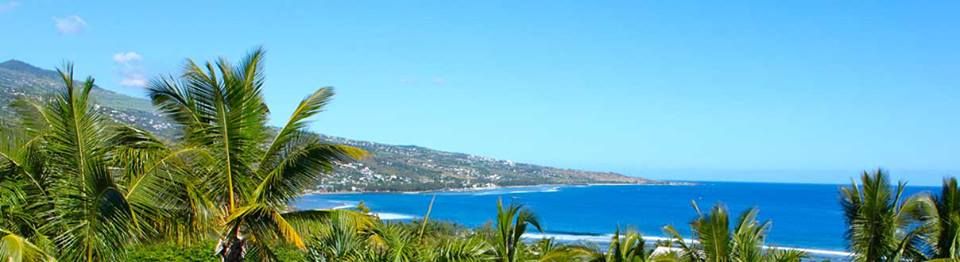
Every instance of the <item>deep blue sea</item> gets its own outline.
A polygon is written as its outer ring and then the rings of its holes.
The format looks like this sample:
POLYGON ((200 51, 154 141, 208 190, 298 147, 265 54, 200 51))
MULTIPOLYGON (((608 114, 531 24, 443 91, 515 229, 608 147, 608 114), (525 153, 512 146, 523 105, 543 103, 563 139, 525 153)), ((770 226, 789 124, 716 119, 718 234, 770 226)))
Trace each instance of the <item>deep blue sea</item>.
MULTIPOLYGON (((362 201, 383 219, 409 219, 424 216, 432 196, 436 195, 436 201, 430 219, 450 221, 469 226, 479 226, 491 221, 495 215, 497 198, 502 198, 506 202, 520 202, 538 215, 546 233, 561 235, 604 235, 612 233, 617 226, 635 228, 646 236, 663 237, 662 226, 670 224, 681 230, 685 237, 690 237, 688 222, 697 215, 691 205, 692 200, 696 201, 704 212, 719 202, 731 209, 731 220, 748 207, 760 208, 759 218, 773 222, 768 238, 767 245, 841 251, 846 249, 843 238, 845 229, 842 209, 839 203, 839 185, 752 183, 699 182, 695 185, 676 186, 662 185, 535 186, 463 192, 324 194, 308 195, 293 203, 299 208, 325 208, 353 206, 362 201)), ((907 187, 907 195, 923 191, 935 191, 934 187, 907 187)))

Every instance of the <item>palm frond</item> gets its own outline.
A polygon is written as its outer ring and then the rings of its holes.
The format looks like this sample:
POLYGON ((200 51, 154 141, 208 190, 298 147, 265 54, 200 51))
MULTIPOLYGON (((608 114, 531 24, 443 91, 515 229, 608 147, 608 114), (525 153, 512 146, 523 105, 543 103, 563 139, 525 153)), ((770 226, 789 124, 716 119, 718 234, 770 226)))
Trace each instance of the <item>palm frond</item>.
POLYGON ((718 204, 708 214, 704 215, 693 222, 692 226, 696 235, 702 246, 705 254, 709 261, 729 261, 732 253, 732 242, 730 238, 729 223, 729 217, 725 208, 718 204))
POLYGON ((799 262, 808 256, 806 252, 800 250, 794 249, 783 249, 774 248, 766 252, 765 256, 764 261, 777 262, 799 262))
POLYGON ((55 201, 55 221, 50 221, 65 229, 54 238, 64 258, 71 261, 114 260, 121 259, 124 253, 115 251, 133 240, 133 236, 138 234, 130 225, 131 214, 128 203, 109 172, 107 162, 107 154, 111 148, 108 142, 109 137, 103 116, 93 111, 89 99, 90 92, 94 86, 93 78, 89 78, 79 86, 75 86, 73 80, 73 67, 67 64, 65 71, 60 72, 67 88, 52 102, 45 109, 50 117, 50 133, 46 138, 49 142, 47 148, 52 159, 51 168, 55 170, 60 180, 53 186, 58 195, 55 201))
POLYGON ((848 227, 846 235, 851 251, 855 254, 854 259, 858 261, 872 261, 896 259, 922 259, 926 257, 920 249, 923 244, 922 233, 916 230, 928 231, 933 229, 929 226, 918 225, 925 215, 931 213, 932 205, 925 197, 915 197, 901 202, 905 186, 903 182, 899 183, 895 186, 891 186, 886 171, 878 170, 872 173, 864 172, 861 177, 861 185, 854 181, 850 187, 841 188, 841 199, 848 227))
POLYGON ((333 163, 337 161, 347 161, 352 159, 352 153, 348 147, 323 143, 317 137, 306 134, 299 134, 295 140, 291 140, 283 149, 278 158, 281 159, 274 168, 262 176, 263 178, 253 191, 251 202, 275 204, 284 204, 290 200, 297 197, 318 182, 321 174, 327 174, 333 170, 333 163))
POLYGON ((437 244, 427 247, 423 255, 424 261, 443 262, 470 262, 491 261, 495 258, 490 254, 493 253, 493 248, 486 243, 482 238, 474 236, 475 237, 444 239, 437 244))
POLYGON ((39 262, 56 261, 53 256, 50 255, 40 248, 35 245, 25 238, 17 235, 5 230, 0 229, 0 260, 15 262, 39 262))
POLYGON ((259 173, 264 173, 268 172, 265 168, 275 166, 267 164, 275 162, 279 155, 281 148, 286 147, 290 141, 300 137, 302 132, 304 132, 309 118, 320 112, 325 105, 329 102, 334 93, 332 88, 320 88, 306 98, 302 100, 289 118, 287 122, 277 133, 264 153, 260 162, 265 164, 260 167, 259 173))
POLYGON ((663 230, 666 235, 670 237, 672 244, 678 247, 682 250, 682 257, 687 261, 706 261, 706 258, 704 258, 702 252, 698 248, 699 246, 693 243, 688 241, 680 234, 678 230, 671 225, 663 226, 663 230))
MULTIPOLYGON (((169 191, 162 188, 183 188, 190 193, 170 196, 191 208, 175 210, 171 214, 181 214, 193 218, 202 219, 212 214, 233 230, 220 230, 227 245, 237 244, 243 235, 261 241, 280 240, 302 248, 305 244, 297 223, 310 220, 302 214, 283 213, 289 210, 288 203, 316 184, 318 177, 331 171, 335 163, 350 161, 363 156, 365 152, 353 147, 323 143, 317 137, 306 132, 307 120, 320 111, 334 93, 328 88, 321 88, 303 100, 285 125, 271 138, 272 129, 267 124, 269 109, 264 102, 262 92, 264 83, 263 64, 264 51, 258 47, 236 64, 222 58, 201 64, 188 59, 181 76, 161 78, 152 82, 149 90, 151 99, 160 112, 176 122, 182 129, 182 135, 174 147, 183 149, 196 148, 211 160, 168 158, 171 153, 158 154, 152 167, 143 167, 150 176, 134 180, 130 187, 136 189, 144 182, 163 185, 143 191, 143 195, 169 191)), ((160 224, 177 228, 198 223, 179 224, 168 222, 160 224)))
POLYGON ((741 214, 736 223, 736 225, 732 234, 733 256, 742 261, 758 261, 762 259, 764 242, 766 236, 766 232, 770 226, 770 221, 761 223, 756 220, 759 212, 758 208, 751 208, 741 214))
POLYGON ((496 247, 501 261, 507 261, 511 262, 519 260, 522 236, 527 230, 527 226, 533 225, 538 231, 542 231, 539 220, 534 213, 528 210, 518 203, 512 203, 508 206, 504 207, 502 199, 498 199, 497 206, 496 229, 496 247))

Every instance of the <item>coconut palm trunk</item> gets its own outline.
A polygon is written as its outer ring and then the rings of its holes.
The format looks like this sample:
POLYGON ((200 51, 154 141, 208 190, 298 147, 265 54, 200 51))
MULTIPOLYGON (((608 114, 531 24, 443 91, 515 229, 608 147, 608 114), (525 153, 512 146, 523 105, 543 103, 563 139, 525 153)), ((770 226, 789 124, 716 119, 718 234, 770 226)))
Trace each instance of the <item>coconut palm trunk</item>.
POLYGON ((239 227, 235 226, 230 229, 230 232, 226 233, 223 238, 220 239, 216 247, 215 253, 221 257, 221 262, 231 262, 242 261, 246 254, 245 243, 240 234, 239 227))

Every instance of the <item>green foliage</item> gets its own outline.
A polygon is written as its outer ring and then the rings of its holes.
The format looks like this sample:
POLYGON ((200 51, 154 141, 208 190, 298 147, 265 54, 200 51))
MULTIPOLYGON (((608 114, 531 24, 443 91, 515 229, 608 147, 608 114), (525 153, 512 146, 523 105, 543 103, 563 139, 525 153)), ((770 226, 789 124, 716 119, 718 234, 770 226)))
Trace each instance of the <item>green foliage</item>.
POLYGON ((887 174, 882 169, 872 173, 864 172, 861 178, 862 184, 858 184, 854 181, 850 187, 841 188, 841 199, 848 227, 846 235, 851 251, 855 253, 854 260, 859 261, 881 261, 924 260, 926 256, 918 245, 923 242, 924 236, 932 229, 918 221, 928 213, 924 209, 932 206, 922 197, 913 197, 903 200, 903 191, 906 184, 902 182, 893 188, 889 183, 887 174))
POLYGON ((311 237, 307 244, 309 248, 306 257, 308 261, 485 261, 493 258, 492 249, 485 239, 472 234, 468 231, 461 231, 458 226, 436 222, 430 222, 424 234, 428 236, 420 240, 416 237, 421 222, 393 223, 385 223, 373 217, 352 211, 338 210, 309 230, 311 237))
POLYGON ((537 230, 542 232, 539 220, 533 212, 525 208, 521 204, 515 203, 511 203, 508 207, 503 205, 502 199, 498 199, 497 206, 496 227, 494 244, 500 261, 509 262, 519 261, 523 255, 522 251, 524 244, 522 241, 522 236, 527 230, 527 226, 532 226, 537 230))
POLYGON ((55 259, 45 251, 28 240, 23 237, 4 230, 0 230, 0 257, 10 261, 25 261, 30 262, 55 261, 55 259))
POLYGON ((5 256, 11 256, 10 247, 20 247, 15 253, 21 255, 38 252, 55 256, 65 261, 116 261, 124 259, 124 252, 115 252, 149 233, 143 222, 154 217, 160 211, 152 207, 158 198, 140 198, 148 193, 124 183, 132 177, 121 175, 137 173, 138 165, 115 165, 122 156, 132 163, 147 161, 148 154, 137 145, 147 139, 127 139, 130 133, 139 133, 132 128, 115 125, 94 109, 89 97, 95 83, 92 78, 79 82, 75 81, 72 66, 68 64, 59 74, 64 87, 58 95, 44 102, 21 101, 13 105, 21 117, 16 124, 3 129, 0 145, 0 191, 9 191, 0 195, 0 208, 2 212, 0 223, 5 233, 5 256))
MULTIPOLYGON (((294 210, 286 204, 314 186, 320 174, 331 174, 335 163, 361 159, 366 153, 358 148, 331 143, 304 130, 309 118, 320 112, 334 94, 331 88, 320 88, 302 100, 284 125, 278 129, 266 126, 268 109, 262 99, 262 50, 256 50, 236 65, 223 59, 201 65, 190 61, 181 76, 162 78, 151 85, 150 96, 158 111, 177 124, 179 135, 168 141, 151 132, 115 122, 93 103, 94 80, 76 81, 70 64, 57 73, 63 88, 50 99, 20 99, 4 110, 15 110, 18 119, 0 122, 0 261, 170 261, 239 261, 240 250, 247 250, 247 259, 262 261, 711 261, 799 261, 807 256, 802 251, 764 247, 770 223, 757 221, 758 209, 749 209, 732 221, 726 208, 719 204, 704 214, 694 202, 697 218, 690 223, 694 241, 687 241, 670 225, 663 229, 673 240, 655 245, 676 249, 656 255, 638 232, 616 230, 606 251, 589 245, 556 243, 552 238, 533 242, 522 239, 530 226, 542 232, 537 215, 515 202, 506 207, 499 199, 494 223, 472 230, 457 225, 427 220, 404 223, 386 223, 370 215, 366 205, 355 210, 294 210)), ((955 178, 945 179, 939 196, 923 193, 904 198, 904 182, 892 187, 885 172, 878 169, 841 190, 841 199, 848 227, 847 239, 855 261, 952 261, 960 257, 960 189, 955 178)), ((516 176, 503 184, 543 183, 542 176, 516 176)), ((464 178, 450 178, 446 181, 427 182, 427 187, 449 187, 464 178)), ((536 166, 519 165, 513 170, 540 170, 536 166)), ((497 165, 482 161, 482 169, 495 170, 497 165)), ((409 152, 425 151, 409 146, 409 152)), ((564 180, 576 176, 563 173, 564 180)))
POLYGON ((681 252, 672 256, 684 261, 799 261, 807 255, 800 251, 771 248, 765 248, 764 243, 766 233, 770 226, 770 222, 760 222, 756 220, 758 209, 752 208, 742 213, 734 223, 734 228, 730 228, 729 216, 726 207, 720 204, 715 205, 709 213, 703 214, 694 201, 693 206, 698 216, 690 225, 694 234, 693 241, 685 240, 672 225, 664 227, 664 232, 673 239, 671 245, 679 248, 681 252))
POLYGON ((583 245, 573 244, 563 244, 558 242, 551 238, 538 240, 534 243, 530 256, 537 257, 537 261, 548 262, 577 261, 590 261, 597 262, 606 261, 607 257, 602 254, 597 248, 583 245))
MULTIPOLYGON (((216 242, 212 241, 204 241, 199 243, 187 245, 172 243, 162 243, 146 245, 139 245, 132 247, 126 251, 127 255, 127 261, 160 262, 219 262, 220 258, 213 253, 216 242)), ((305 253, 291 246, 278 246, 272 248, 278 261, 305 261, 305 253)))
POLYGON ((49 253, 65 261, 123 261, 127 253, 118 251, 140 242, 172 241, 182 245, 205 241, 216 235, 222 236, 224 255, 239 259, 240 250, 247 249, 248 257, 273 261, 279 254, 272 248, 286 242, 300 249, 306 249, 295 223, 323 218, 327 212, 289 210, 286 204, 314 185, 319 175, 331 173, 334 161, 345 162, 364 156, 364 151, 352 147, 326 143, 304 131, 306 120, 320 111, 332 95, 331 89, 321 89, 305 99, 280 131, 272 134, 266 120, 268 110, 260 93, 263 78, 260 63, 263 51, 257 50, 235 68, 224 60, 206 64, 205 70, 191 62, 182 78, 157 81, 151 90, 152 97, 162 113, 175 120, 183 128, 181 137, 172 143, 162 141, 149 132, 111 122, 92 102, 93 78, 75 82, 71 65, 59 72, 64 88, 57 96, 42 102, 23 100, 13 105, 21 117, 17 123, 4 125, 0 139, 0 208, 0 229, 4 230, 1 255, 11 259, 49 253))
MULTIPOLYGON (((182 135, 176 141, 176 147, 194 149, 207 157, 202 160, 184 159, 187 168, 193 170, 177 183, 166 184, 165 190, 197 192, 193 194, 179 195, 179 202, 194 204, 186 211, 190 217, 213 218, 227 223, 218 230, 224 243, 218 249, 227 260, 238 259, 245 247, 250 249, 249 255, 263 259, 272 259, 271 245, 277 242, 284 242, 305 250, 304 240, 294 223, 298 221, 322 218, 326 214, 310 211, 288 211, 287 203, 315 185, 322 174, 331 174, 335 162, 347 162, 364 156, 365 152, 356 148, 323 142, 305 130, 309 118, 320 112, 334 94, 331 88, 320 88, 300 102, 287 122, 275 133, 267 124, 268 109, 262 97, 264 79, 261 62, 265 51, 257 49, 235 65, 223 59, 201 65, 189 60, 180 78, 168 77, 154 82, 149 89, 151 99, 160 112, 182 128, 182 135)), ((187 234, 208 235, 210 231, 180 231, 176 235, 187 234)))
POLYGON ((635 231, 630 230, 621 237, 620 229, 618 228, 613 236, 609 247, 605 256, 605 261, 614 262, 636 262, 647 261, 649 255, 647 252, 645 245, 646 244, 641 234, 635 231))
POLYGON ((167 243, 150 245, 136 246, 127 251, 127 257, 129 261, 171 262, 210 262, 219 261, 219 258, 212 252, 215 242, 206 241, 201 244, 189 245, 184 245, 172 243, 167 243))
POLYGON ((905 183, 900 183, 895 187, 890 186, 886 172, 878 170, 872 173, 863 173, 860 184, 853 182, 851 186, 842 189, 842 200, 848 226, 847 239, 857 261, 896 260, 921 260, 930 259, 942 261, 955 260, 960 256, 960 201, 960 191, 955 177, 944 179, 940 194, 935 196, 928 193, 922 193, 903 199, 902 194, 905 183))
POLYGON ((940 195, 935 196, 921 195, 915 197, 916 207, 914 217, 921 217, 926 227, 932 231, 931 236, 927 238, 927 244, 933 247, 931 257, 942 259, 960 259, 960 189, 956 178, 953 177, 944 179, 940 195))

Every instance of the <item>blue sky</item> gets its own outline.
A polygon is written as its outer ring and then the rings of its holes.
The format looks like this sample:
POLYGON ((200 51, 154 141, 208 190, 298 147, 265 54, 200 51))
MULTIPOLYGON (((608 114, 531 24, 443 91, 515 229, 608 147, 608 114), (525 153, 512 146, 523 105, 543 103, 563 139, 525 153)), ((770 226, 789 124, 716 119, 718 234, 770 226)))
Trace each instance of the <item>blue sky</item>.
POLYGON ((301 98, 319 86, 336 86, 339 95, 311 128, 327 134, 394 144, 410 144, 554 166, 613 171, 656 178, 844 183, 859 170, 884 167, 915 184, 934 184, 960 167, 960 51, 960 3, 916 1, 878 3, 856 1, 310 1, 306 3, 234 3, 209 1, 107 2, 0 0, 0 60, 15 58, 51 69, 65 60, 76 62, 79 73, 95 75, 102 87, 143 97, 142 82, 158 75, 176 73, 186 57, 202 60, 222 56, 236 59, 260 44, 268 50, 266 97, 278 124, 301 98))

